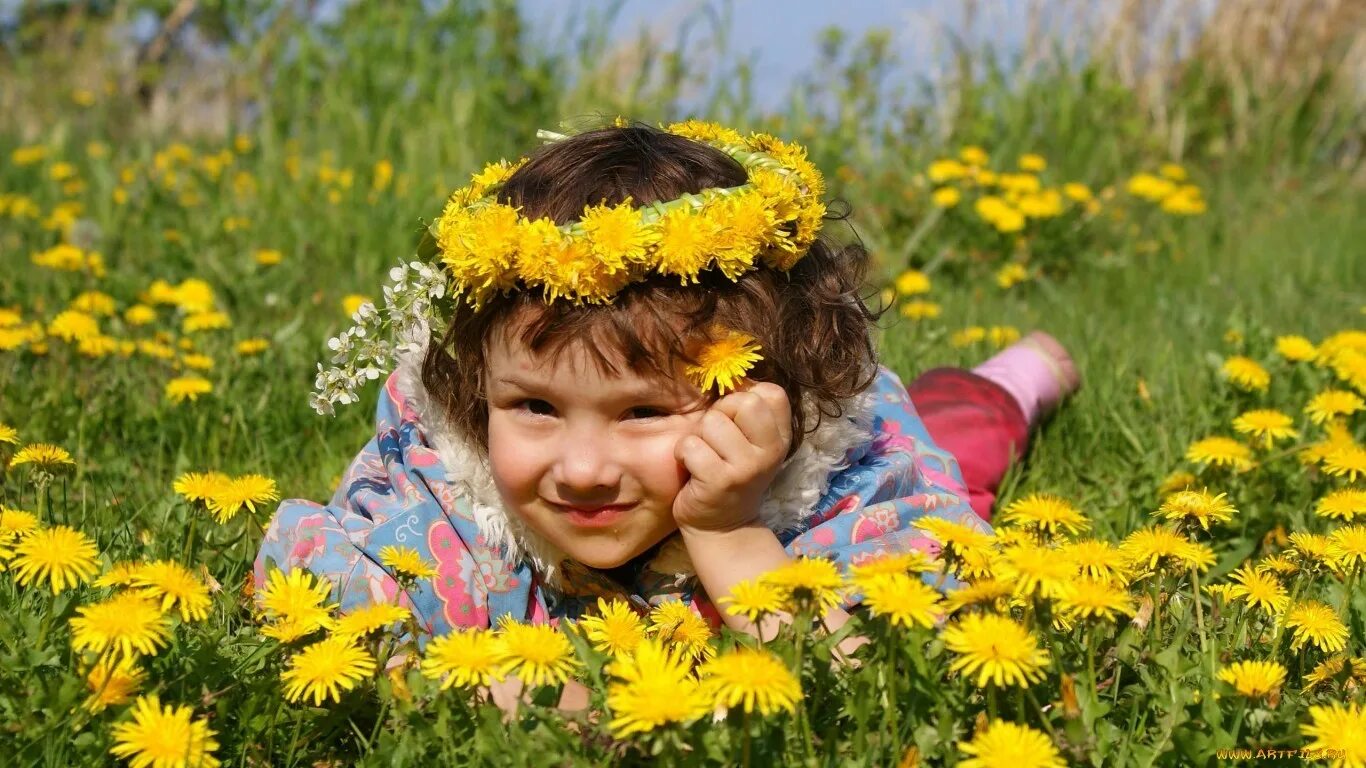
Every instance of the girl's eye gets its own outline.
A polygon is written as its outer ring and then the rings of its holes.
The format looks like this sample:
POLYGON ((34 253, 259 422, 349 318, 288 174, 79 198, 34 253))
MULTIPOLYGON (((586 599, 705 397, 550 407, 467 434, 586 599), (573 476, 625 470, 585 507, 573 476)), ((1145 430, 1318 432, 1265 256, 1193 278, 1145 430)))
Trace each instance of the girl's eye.
MULTIPOLYGON (((533 415, 540 416, 548 416, 553 411, 553 407, 546 401, 538 399, 528 399, 516 403, 518 409, 525 409, 533 415), (545 412, 538 412, 535 408, 543 408, 545 412)), ((633 408, 628 412, 633 419, 647 419, 668 416, 667 412, 660 408, 643 406, 633 408)))
MULTIPOLYGON (((547 409, 550 409, 550 405, 546 401, 537 399, 528 399, 530 400, 525 400, 518 403, 518 408, 525 407, 529 408, 534 404, 543 406, 547 409)), ((549 415, 547 414, 541 414, 533 412, 533 415, 549 415)))

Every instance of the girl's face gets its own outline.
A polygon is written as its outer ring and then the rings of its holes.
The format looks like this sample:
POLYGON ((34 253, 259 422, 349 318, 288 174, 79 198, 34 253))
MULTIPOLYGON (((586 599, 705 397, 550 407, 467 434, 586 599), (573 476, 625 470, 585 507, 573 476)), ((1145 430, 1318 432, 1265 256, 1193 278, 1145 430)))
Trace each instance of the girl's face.
POLYGON ((622 377, 603 377, 578 347, 567 350, 553 369, 535 357, 509 334, 501 339, 496 337, 487 356, 488 440, 492 472, 505 507, 574 560, 594 568, 612 568, 631 560, 677 529, 671 512, 674 499, 689 477, 674 454, 677 441, 694 431, 707 407, 703 394, 683 377, 661 385, 622 368, 622 377), (593 509, 605 506, 630 505, 623 511, 576 512, 566 508, 593 509))

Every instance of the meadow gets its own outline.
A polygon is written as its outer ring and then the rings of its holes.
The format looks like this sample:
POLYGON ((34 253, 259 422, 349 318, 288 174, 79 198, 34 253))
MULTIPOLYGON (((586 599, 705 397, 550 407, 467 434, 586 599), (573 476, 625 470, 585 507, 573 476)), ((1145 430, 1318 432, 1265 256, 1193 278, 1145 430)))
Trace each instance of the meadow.
MULTIPOLYGON (((820 76, 794 86, 780 110, 756 111, 747 63, 717 64, 730 28, 640 47, 612 44, 597 13, 585 13, 540 45, 510 2, 452 2, 431 10, 359 3, 330 24, 309 23, 279 5, 202 7, 187 17, 144 2, 24 10, 0 52, 0 606, 0 752, 6 765, 417 765, 436 760, 497 765, 715 764, 914 765, 1215 765, 1283 752, 1333 765, 1366 766, 1366 589, 1366 220, 1362 19, 1351 5, 1226 1, 1204 32, 1177 50, 1155 18, 1182 14, 1189 2, 1135 3, 1086 31, 1085 57, 1045 25, 1017 53, 953 45, 944 77, 918 80, 900 65, 887 35, 822 35, 820 76), (696 117, 802 144, 850 218, 826 226, 864 241, 876 263, 867 301, 890 304, 879 340, 884 362, 905 380, 938 365, 971 365, 1034 327, 1053 333, 1075 355, 1085 386, 1043 429, 1002 490, 991 540, 939 525, 944 560, 890 559, 841 576, 810 562, 753 584, 754 611, 792 610, 796 626, 762 647, 665 611, 641 618, 609 606, 602 620, 556 630, 513 626, 415 649, 403 610, 339 618, 320 589, 299 574, 254 591, 250 565, 278 498, 325 499, 372 431, 377 385, 328 417, 310 407, 317 364, 363 302, 379 300, 390 269, 409 260, 448 196, 491 161, 524 155, 541 129, 576 130, 620 117, 665 124, 696 117), (508 671, 544 682, 510 722, 472 687, 508 671), (811 631, 819 606, 850 587, 875 597, 842 633, 811 631), (567 716, 553 706, 568 675, 591 688, 591 711, 567 716), (167 33, 130 45, 120 27, 144 9, 167 33), (832 664, 835 645, 851 632, 871 637, 854 666, 832 664), (184 22, 216 46, 209 62, 188 55, 184 22), (922 587, 951 572, 971 586, 942 597, 922 587)), ((395 578, 422 578, 426 564, 394 561, 395 578)))

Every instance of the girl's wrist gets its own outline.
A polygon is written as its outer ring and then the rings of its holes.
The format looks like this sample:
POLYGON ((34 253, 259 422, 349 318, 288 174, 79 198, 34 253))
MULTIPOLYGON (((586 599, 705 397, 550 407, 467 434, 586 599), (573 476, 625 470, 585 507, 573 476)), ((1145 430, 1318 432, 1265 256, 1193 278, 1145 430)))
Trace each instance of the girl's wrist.
MULTIPOLYGON (((701 585, 713 603, 730 593, 736 583, 756 578, 789 562, 791 558, 773 532, 757 520, 746 525, 723 531, 680 528, 680 532, 701 585)), ((753 623, 719 608, 725 625, 741 631, 754 632, 753 623)))

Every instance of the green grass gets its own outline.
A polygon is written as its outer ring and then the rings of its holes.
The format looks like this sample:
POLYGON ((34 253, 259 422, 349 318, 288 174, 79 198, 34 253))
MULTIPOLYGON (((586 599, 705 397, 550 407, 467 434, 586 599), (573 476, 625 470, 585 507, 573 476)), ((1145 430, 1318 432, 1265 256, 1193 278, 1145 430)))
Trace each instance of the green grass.
MULTIPOLYGON (((165 401, 169 365, 145 357, 85 359, 55 340, 47 356, 0 352, 0 422, 18 428, 24 442, 57 442, 76 456, 76 473, 51 485, 48 502, 21 471, 0 475, 0 504, 45 512, 47 523, 73 525, 96 539, 105 559, 168 558, 204 567, 223 587, 209 621, 179 630, 174 644, 148 664, 163 698, 212 714, 225 764, 309 765, 327 759, 399 765, 433 757, 522 765, 612 761, 604 743, 582 744, 539 715, 510 737, 483 711, 470 715, 448 704, 406 708, 382 681, 329 710, 282 704, 277 676, 283 655, 258 635, 238 591, 248 579, 260 532, 240 523, 221 529, 172 493, 173 478, 185 471, 261 472, 277 479, 283 496, 326 500, 338 476, 370 434, 375 388, 333 420, 315 416, 306 403, 324 341, 347 324, 338 303, 349 292, 377 296, 388 266, 411 253, 421 222, 438 215, 444 194, 484 161, 525 151, 537 128, 592 111, 653 119, 678 118, 676 83, 659 60, 660 80, 624 96, 590 66, 602 52, 601 30, 587 29, 559 52, 527 52, 503 9, 466 17, 457 5, 433 23, 397 11, 365 9, 332 46, 306 40, 301 58, 274 63, 276 80, 247 77, 265 117, 240 131, 254 141, 221 182, 204 183, 201 204, 184 208, 163 188, 139 181, 125 207, 111 201, 123 165, 145 170, 175 138, 128 119, 133 100, 115 95, 83 111, 50 94, 42 119, 55 158, 73 161, 88 187, 79 194, 110 269, 101 281, 31 267, 28 256, 59 242, 58 233, 0 213, 0 307, 19 307, 26 319, 49 319, 81 290, 98 287, 126 307, 155 279, 202 278, 212 284, 234 327, 194 336, 195 347, 216 359, 213 395, 178 406, 165 401), (334 205, 316 174, 326 152, 356 180, 334 205), (368 198, 373 164, 392 160, 401 186, 368 198), (265 335, 274 346, 258 359, 234 356, 233 340, 265 335), (252 173, 257 195, 237 200, 227 180, 237 169, 252 173), (255 248, 281 248, 285 263, 265 269, 250 260, 255 248), (112 158, 86 159, 87 140, 111 142, 112 158), (224 232, 228 216, 249 217, 246 231, 224 232), (299 180, 284 170, 290 155, 302 162, 299 180), (447 736, 475 732, 472 747, 447 736)), ((1178 467, 1191 440, 1218 432, 1252 399, 1232 394, 1216 373, 1224 356, 1241 351, 1270 362, 1273 337, 1296 332, 1316 341, 1339 330, 1366 327, 1366 199, 1357 176, 1328 164, 1329 151, 1301 135, 1260 134, 1244 156, 1193 145, 1184 161, 1211 204, 1206 215, 1184 219, 1138 214, 1089 234, 1034 240, 1032 262, 1050 265, 1048 275, 1003 292, 989 270, 1011 254, 944 220, 909 254, 900 248, 926 219, 922 171, 929 160, 976 141, 1002 159, 1037 148, 1068 178, 1121 189, 1128 175, 1167 160, 1134 96, 1091 72, 1055 71, 1013 90, 988 77, 977 83, 947 137, 911 120, 883 136, 850 119, 818 120, 799 113, 756 115, 723 93, 709 115, 807 142, 873 250, 878 288, 907 265, 929 265, 943 317, 918 323, 887 313, 882 339, 883 361, 907 379, 932 366, 975 364, 991 352, 985 345, 956 350, 947 337, 962 326, 1003 324, 1051 332, 1071 350, 1086 383, 1036 435, 1028 458, 1006 481, 1002 502, 1036 491, 1056 492, 1080 505, 1103 537, 1116 539, 1151 521, 1161 479, 1178 467), (1262 150, 1279 142, 1297 147, 1286 162, 1262 150)), ((98 593, 87 588, 55 597, 0 577, 0 751, 26 764, 93 764, 106 757, 119 709, 87 718, 66 622, 98 593)), ((1154 711, 1139 727, 1087 704, 1087 716, 1109 721, 1073 758, 1100 762, 1125 732, 1126 761, 1186 765, 1211 760, 1205 746, 1245 744, 1201 704, 1172 692, 1215 684, 1168 659, 1166 676, 1125 690, 1118 712, 1154 711)), ((1326 485, 1291 467, 1237 483, 1240 519, 1215 541, 1218 576, 1239 564, 1274 526, 1306 526, 1309 504, 1326 485)), ((984 702, 946 689, 920 708, 916 743, 968 738, 984 702)), ((0 192, 32 196, 46 213, 63 195, 39 166, 18 168, 0 158, 0 192)), ((1307 699, 1295 699, 1260 732, 1269 743, 1294 747, 1307 699)), ((865 753, 843 733, 826 743, 826 759, 895 760, 886 739, 865 753)), ((1302 402, 1310 375, 1277 373, 1272 403, 1302 402)), ((29 92, 45 91, 32 53, 4 62, 29 92)), ((0 157, 34 137, 19 117, 0 122, 0 157)), ((801 748, 771 729, 758 746, 766 760, 794 759, 801 748)), ((282 43, 269 37, 234 55, 256 62, 282 43)), ((1218 111, 1192 101, 1193 116, 1211 132, 1218 111)), ((197 158, 213 153, 227 142, 191 138, 197 158)), ((721 760, 733 741, 707 740, 706 757, 721 760)), ((105 330, 130 338, 149 335, 111 320, 105 330)), ((1203 663, 1187 633, 1181 662, 1203 663)), ((876 100, 876 93, 848 93, 846 106, 876 100)), ((152 328, 178 331, 168 309, 152 328)), ((1358 610, 1350 650, 1363 651, 1358 610)))

